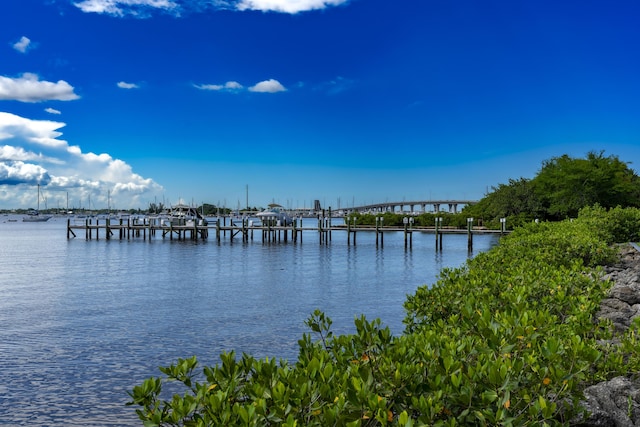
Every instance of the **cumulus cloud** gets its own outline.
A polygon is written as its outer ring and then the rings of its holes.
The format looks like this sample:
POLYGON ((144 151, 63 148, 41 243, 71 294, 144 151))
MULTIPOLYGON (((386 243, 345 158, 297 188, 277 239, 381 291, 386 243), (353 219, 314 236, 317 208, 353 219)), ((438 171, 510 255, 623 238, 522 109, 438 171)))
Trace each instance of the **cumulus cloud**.
POLYGON ((120 16, 131 15, 140 17, 144 17, 148 16, 149 11, 157 10, 178 13, 179 8, 177 3, 171 0, 84 0, 73 4, 84 12, 90 13, 109 14, 107 15, 120 16))
POLYGON ((50 108, 45 108, 45 112, 52 114, 59 115, 61 114, 61 111, 55 109, 48 107, 50 108))
POLYGON ((336 6, 347 3, 349 0, 241 0, 236 7, 239 10, 252 10, 280 12, 293 14, 306 11, 322 9, 332 6, 336 6))
POLYGON ((139 85, 133 83, 129 83, 122 81, 120 82, 118 82, 117 85, 119 88, 126 89, 135 89, 139 88, 139 85))
POLYGON ((91 152, 83 153, 80 147, 70 145, 59 137, 63 134, 58 130, 66 125, 61 122, 42 120, 33 120, 5 112, 0 112, 0 170, 0 187, 3 195, 2 202, 6 207, 20 207, 27 203, 34 204, 36 193, 31 200, 25 201, 25 186, 39 184, 43 186, 42 190, 52 194, 73 193, 73 197, 85 199, 89 196, 96 204, 102 203, 106 206, 106 199, 110 196, 113 203, 123 207, 131 207, 140 206, 141 198, 146 196, 145 200, 162 191, 162 187, 149 178, 145 178, 133 172, 130 165, 105 153, 97 154, 91 152))
POLYGON ((269 79, 258 83, 255 85, 249 88, 249 91, 253 92, 270 93, 274 93, 279 92, 286 91, 286 88, 278 81, 273 79, 269 79))
POLYGON ((201 90, 218 91, 238 91, 243 89, 243 87, 240 83, 233 81, 229 81, 222 85, 218 84, 212 84, 195 85, 193 86, 201 90))
POLYGON ((41 81, 36 74, 28 73, 24 73, 21 77, 15 78, 0 76, 0 100, 11 100, 34 103, 51 100, 66 101, 79 99, 79 96, 74 93, 74 88, 65 81, 60 80, 56 82, 41 81))
POLYGON ((22 53, 26 53, 29 49, 31 45, 31 41, 28 37, 22 36, 20 40, 14 44, 13 43, 13 48, 18 51, 22 53))
POLYGON ((38 165, 26 163, 19 161, 14 162, 0 163, 0 185, 14 185, 25 184, 34 185, 39 184, 46 185, 52 180, 45 169, 38 165))

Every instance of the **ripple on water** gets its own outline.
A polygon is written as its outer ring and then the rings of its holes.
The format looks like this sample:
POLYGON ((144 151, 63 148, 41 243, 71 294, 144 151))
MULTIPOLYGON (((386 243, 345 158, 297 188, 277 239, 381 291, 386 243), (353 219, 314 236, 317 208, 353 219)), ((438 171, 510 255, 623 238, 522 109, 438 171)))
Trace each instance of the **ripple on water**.
MULTIPOLYGON (((397 333, 402 332, 403 300, 420 285, 433 283, 441 267, 459 265, 467 259, 466 236, 445 236, 443 253, 434 253, 432 235, 414 235, 413 250, 405 252, 401 233, 386 233, 384 249, 376 249, 373 235, 358 234, 358 246, 347 245, 343 234, 335 233, 330 246, 320 246, 314 233, 305 236, 302 244, 264 245, 257 239, 248 244, 210 241, 202 243, 154 240, 108 241, 66 240, 65 221, 55 220, 42 224, 0 223, 0 424, 19 426, 140 426, 133 408, 125 406, 128 390, 149 376, 160 374, 157 367, 194 354, 205 364, 218 363, 221 351, 247 352, 257 357, 297 358, 297 341, 306 330, 304 321, 316 307, 324 311, 333 319, 336 333, 352 332, 354 317, 364 313, 369 319, 379 317, 397 333)), ((474 243, 479 252, 496 243, 493 237, 477 236, 474 243)))

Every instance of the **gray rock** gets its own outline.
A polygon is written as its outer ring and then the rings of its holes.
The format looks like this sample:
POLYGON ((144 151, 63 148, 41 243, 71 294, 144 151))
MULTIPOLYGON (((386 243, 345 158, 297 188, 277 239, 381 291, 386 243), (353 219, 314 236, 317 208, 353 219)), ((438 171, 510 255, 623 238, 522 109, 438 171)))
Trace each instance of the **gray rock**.
MULTIPOLYGON (((585 419, 575 420, 570 424, 587 427, 627 427, 640 426, 640 377, 618 377, 605 382, 599 383, 589 387, 584 390, 585 399, 582 403, 588 414, 585 419)), ((640 253, 633 245, 621 246, 620 253, 620 261, 617 265, 607 267, 605 278, 614 283, 607 298, 602 301, 598 318, 611 320, 617 333, 624 333, 629 327, 633 319, 640 316, 640 253)))
POLYGON ((640 425, 640 380, 633 381, 624 377, 616 377, 611 380, 597 384, 587 388, 584 392, 586 400, 583 403, 584 407, 591 414, 585 419, 575 425, 586 427, 632 427, 640 425))

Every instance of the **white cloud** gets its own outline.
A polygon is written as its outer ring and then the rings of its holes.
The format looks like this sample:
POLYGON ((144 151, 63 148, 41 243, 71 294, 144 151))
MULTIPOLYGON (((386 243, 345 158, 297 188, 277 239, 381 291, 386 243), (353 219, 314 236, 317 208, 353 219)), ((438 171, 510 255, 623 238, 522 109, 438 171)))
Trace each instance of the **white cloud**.
POLYGON ((13 43, 13 48, 18 51, 22 53, 26 53, 29 48, 31 44, 31 40, 28 38, 24 36, 22 36, 20 40, 14 44, 13 43))
POLYGON ((115 159, 108 154, 83 153, 79 146, 71 146, 65 141, 58 138, 63 134, 58 130, 66 125, 64 123, 44 120, 33 120, 4 112, 0 112, 0 140, 5 145, 0 145, 0 186, 4 208, 23 207, 25 203, 34 203, 37 196, 34 191, 33 199, 25 200, 25 186, 41 184, 44 190, 53 195, 71 192, 73 197, 85 199, 89 196, 94 204, 107 206, 107 197, 111 197, 112 205, 124 208, 140 206, 143 199, 147 200, 163 189, 150 178, 145 178, 133 172, 132 167, 120 159, 115 159))
POLYGON ((279 92, 286 91, 286 89, 279 81, 272 79, 260 82, 253 86, 249 88, 249 91, 255 92, 270 93, 274 93, 279 92))
POLYGON ((307 11, 323 9, 348 3, 350 0, 186 0, 182 1, 174 0, 80 0, 73 4, 84 12, 106 14, 119 17, 132 16, 143 18, 149 17, 154 12, 163 12, 178 16, 183 12, 200 12, 207 9, 222 10, 234 9, 239 11, 252 10, 267 12, 277 12, 294 14, 307 11))
POLYGON ((118 16, 132 15, 141 17, 145 17, 148 10, 177 11, 178 7, 177 3, 171 0, 84 0, 73 4, 84 12, 91 13, 97 13, 118 16))
POLYGON ((48 107, 50 108, 45 108, 45 112, 52 114, 59 115, 61 114, 61 111, 55 109, 48 107))
POLYGON ((127 83, 123 81, 119 82, 118 81, 117 85, 119 88, 126 89, 135 89, 139 88, 139 85, 132 83, 127 83))
POLYGON ((46 157, 41 154, 36 153, 31 151, 26 151, 25 148, 6 145, 0 147, 0 162, 14 162, 18 161, 33 162, 62 163, 58 159, 51 157, 46 157))
MULTIPOLYGON (((271 79, 262 81, 246 89, 251 92, 272 93, 282 92, 287 90, 280 82, 274 79, 271 79)), ((235 81, 229 81, 224 84, 211 84, 193 85, 198 89, 212 91, 224 91, 237 92, 245 88, 239 83, 235 81)))
POLYGON ((64 123, 46 120, 32 120, 18 116, 14 114, 4 112, 0 112, 0 141, 12 140, 21 141, 21 145, 36 146, 52 148, 62 147, 68 145, 66 141, 57 138, 63 134, 57 130, 66 125, 64 123))
POLYGON ((222 90, 231 91, 238 91, 243 89, 243 87, 240 83, 233 81, 228 81, 223 85, 215 84, 211 84, 195 85, 193 86, 201 90, 218 91, 224 91, 222 90))
POLYGON ((42 184, 46 185, 52 180, 45 169, 38 165, 17 161, 14 162, 6 162, 0 163, 0 184, 10 185, 27 184, 33 185, 38 184, 42 184))
POLYGON ((301 12, 326 8, 332 6, 336 6, 347 3, 349 0, 241 0, 236 7, 239 10, 252 10, 280 12, 295 14, 301 12))
POLYGON ((0 76, 0 100, 12 100, 24 102, 38 102, 52 100, 66 101, 79 99, 79 96, 74 93, 74 88, 65 81, 61 80, 57 82, 40 81, 37 75, 30 73, 24 73, 21 77, 15 78, 0 76))

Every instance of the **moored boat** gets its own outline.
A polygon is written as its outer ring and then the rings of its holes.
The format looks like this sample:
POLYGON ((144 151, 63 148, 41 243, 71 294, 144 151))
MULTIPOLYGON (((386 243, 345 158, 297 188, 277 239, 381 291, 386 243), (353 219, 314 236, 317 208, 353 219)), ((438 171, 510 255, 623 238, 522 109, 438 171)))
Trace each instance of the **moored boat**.
POLYGON ((261 221, 263 225, 269 223, 269 221, 273 222, 273 225, 287 226, 293 224, 293 218, 286 213, 281 205, 275 204, 269 204, 267 209, 261 212, 256 215, 261 221))
POLYGON ((23 217, 23 222, 45 222, 49 220, 53 215, 44 215, 40 214, 39 209, 40 191, 40 186, 38 183, 37 209, 30 209, 27 213, 27 215, 23 217))
POLYGON ((25 222, 45 222, 49 220, 52 216, 50 215, 46 215, 40 214, 39 210, 32 209, 27 212, 26 216, 23 217, 22 221, 25 222))
POLYGON ((182 226, 207 225, 207 221, 198 210, 194 207, 182 204, 174 205, 165 217, 165 224, 173 226, 182 226))

